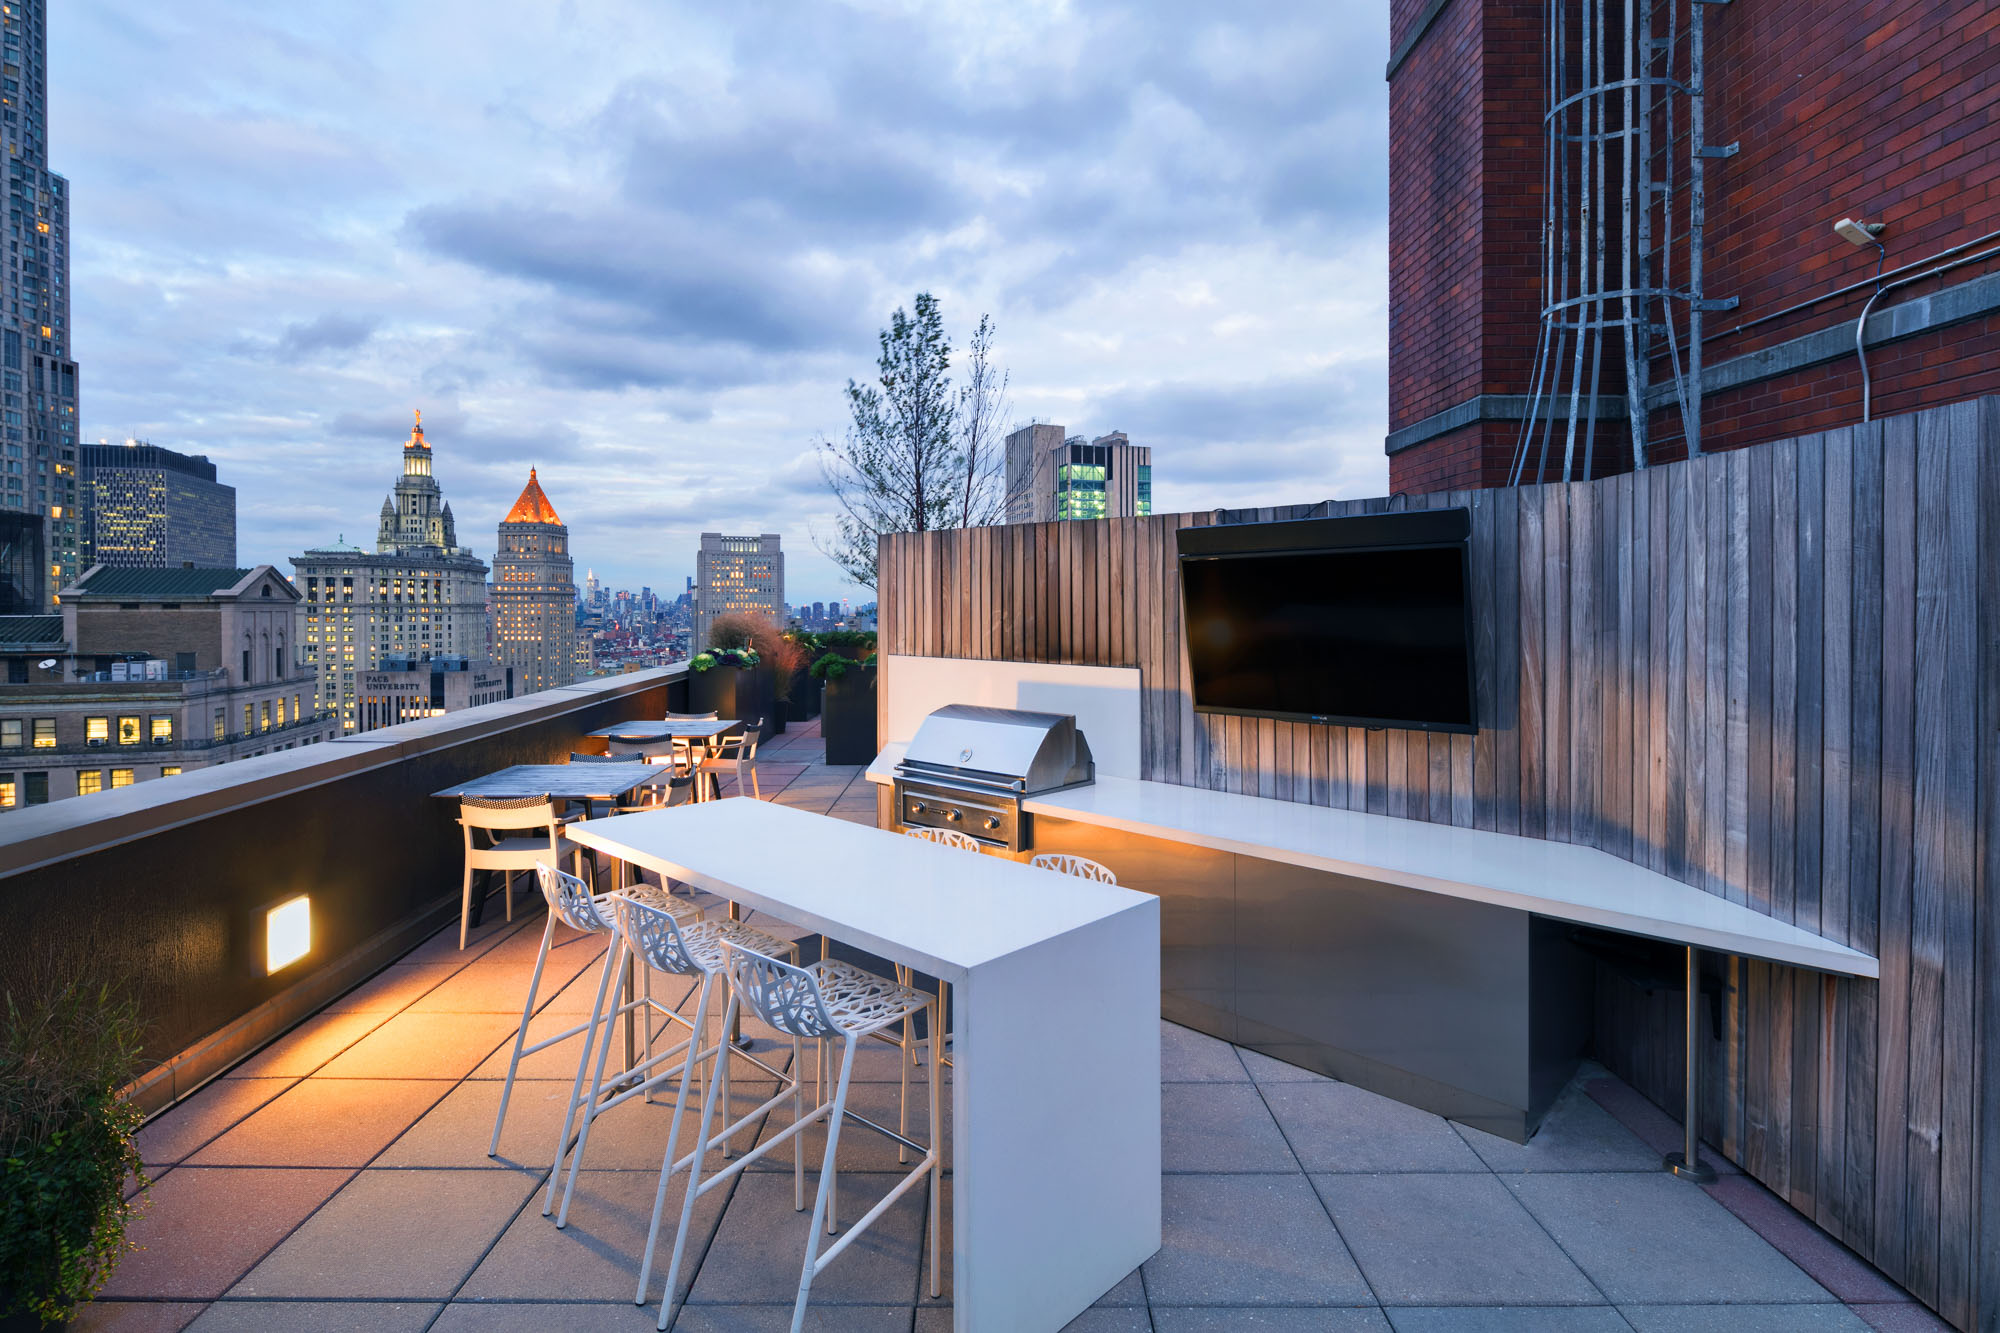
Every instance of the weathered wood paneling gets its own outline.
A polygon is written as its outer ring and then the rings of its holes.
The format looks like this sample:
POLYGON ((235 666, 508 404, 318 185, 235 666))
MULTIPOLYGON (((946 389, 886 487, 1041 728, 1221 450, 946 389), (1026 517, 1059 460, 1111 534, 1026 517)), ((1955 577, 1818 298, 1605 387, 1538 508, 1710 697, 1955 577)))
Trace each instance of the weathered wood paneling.
MULTIPOLYGON (((1723 1152, 1962 1327, 2000 1326, 2000 1068, 1989 1049, 2000 1022, 2000 933, 1991 913, 2000 793, 2000 400, 1985 400, 1587 483, 1262 510, 886 537, 882 547, 882 638, 886 652, 1135 666, 1142 670, 1143 766, 1147 778, 1590 844, 1880 956, 1880 983, 1839 981, 1763 964, 1716 959, 1725 1022, 1708 1046, 1705 1131, 1723 1152), (1470 739, 1196 715, 1186 684, 1174 534, 1182 526, 1353 514, 1452 504, 1470 508, 1480 734, 1470 739)), ((1600 1057, 1665 1106, 1679 1106, 1678 1005, 1610 981, 1599 986, 1600 1057)))

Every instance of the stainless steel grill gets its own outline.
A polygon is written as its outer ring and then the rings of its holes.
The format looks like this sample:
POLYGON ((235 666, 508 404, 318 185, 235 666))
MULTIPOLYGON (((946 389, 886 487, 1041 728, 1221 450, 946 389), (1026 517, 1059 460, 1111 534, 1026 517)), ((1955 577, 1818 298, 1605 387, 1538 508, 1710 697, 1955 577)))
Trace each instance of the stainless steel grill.
POLYGON ((1020 852, 1031 844, 1029 817, 1020 807, 1024 798, 1093 782, 1094 765, 1088 745, 1073 716, 955 704, 934 711, 922 723, 897 767, 894 788, 898 821, 907 826, 954 829, 992 846, 1020 852))

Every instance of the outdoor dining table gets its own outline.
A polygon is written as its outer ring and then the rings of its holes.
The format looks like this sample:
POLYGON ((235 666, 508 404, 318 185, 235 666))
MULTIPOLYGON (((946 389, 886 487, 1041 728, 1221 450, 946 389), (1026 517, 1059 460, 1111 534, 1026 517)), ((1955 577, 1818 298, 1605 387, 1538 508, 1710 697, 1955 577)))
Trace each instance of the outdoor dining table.
POLYGON ((958 1332, 1054 1333, 1157 1251, 1161 1237, 1160 914, 1158 898, 759 800, 736 799, 649 810, 571 826, 573 841, 952 984, 953 1323, 958 1332))
POLYGON ((649 765, 566 764, 516 765, 444 788, 431 794, 439 799, 482 798, 515 798, 545 795, 558 802, 607 802, 624 800, 641 788, 663 782, 665 775, 649 765))
POLYGON ((641 745, 669 742, 676 739, 713 739, 741 727, 743 723, 738 719, 638 719, 617 723, 586 733, 591 737, 604 739, 615 744, 641 745))
MULTIPOLYGON (((671 752, 677 741, 703 741, 711 751, 720 738, 744 725, 740 719, 636 719, 614 724, 588 733, 590 737, 604 739, 613 753, 638 753, 648 757, 671 752)), ((719 794, 719 786, 712 772, 705 775, 714 794, 719 794)))
MULTIPOLYGON (((548 797, 557 803, 575 802, 623 803, 641 788, 666 780, 664 770, 645 764, 566 764, 516 765, 431 793, 438 799, 548 797)), ((485 894, 483 890, 475 895, 470 923, 476 926, 482 920, 485 894)))
MULTIPOLYGON (((431 793, 437 799, 459 799, 464 797, 505 798, 547 797, 556 802, 623 802, 640 789, 664 780, 667 770, 642 763, 608 764, 517 765, 431 793)), ((487 884, 483 882, 475 895, 469 924, 476 926, 482 921, 487 884)), ((634 1026, 628 1014, 624 1032, 627 1068, 635 1059, 636 1041, 634 1026)), ((572 824, 564 832, 573 840, 578 824, 572 824)))

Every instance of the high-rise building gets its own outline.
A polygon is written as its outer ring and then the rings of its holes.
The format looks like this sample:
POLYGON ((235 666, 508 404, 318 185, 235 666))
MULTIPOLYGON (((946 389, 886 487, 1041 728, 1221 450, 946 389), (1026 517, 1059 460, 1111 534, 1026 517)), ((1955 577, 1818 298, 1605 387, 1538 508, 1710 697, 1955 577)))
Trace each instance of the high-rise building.
POLYGON ((515 694, 526 694, 569 684, 576 680, 575 624, 577 595, 566 529, 540 486, 533 468, 520 497, 500 524, 493 573, 495 656, 501 665, 512 668, 515 694))
POLYGON ((1067 436, 1060 425, 1032 424, 1010 434, 1006 441, 1006 522, 1011 523, 1145 516, 1152 514, 1151 447, 1132 445, 1124 432, 1112 432, 1087 442, 1080 436, 1067 436))
POLYGON ((377 670, 384 655, 419 658, 429 655, 484 659, 487 633, 486 565, 456 543, 454 520, 432 472, 433 456, 419 417, 403 449, 403 470, 381 512, 375 552, 340 541, 291 559, 306 599, 305 655, 318 676, 321 705, 335 713, 346 733, 359 729, 357 674, 377 670))
POLYGON ((46 591, 52 596, 78 576, 82 527, 77 460, 78 377, 70 342, 68 181, 47 169, 46 0, 12 0, 0 9, 0 42, 4 42, 5 90, 0 96, 0 139, 8 166, 8 250, 0 267, 0 449, 0 508, 37 513, 45 522, 46 591))
POLYGON ((695 581, 695 651, 707 647, 709 626, 718 615, 743 612, 777 621, 784 602, 784 564, 779 535, 735 536, 706 532, 701 534, 695 581))
POLYGON ((46 521, 41 515, 31 512, 0 510, 0 615, 31 615, 42 611, 48 604, 48 565, 45 555, 46 521))
POLYGON ((234 567, 236 559, 236 489, 218 482, 216 466, 204 456, 192 456, 130 438, 122 445, 83 445, 80 450, 81 510, 84 527, 80 559, 85 563, 127 568, 234 567))

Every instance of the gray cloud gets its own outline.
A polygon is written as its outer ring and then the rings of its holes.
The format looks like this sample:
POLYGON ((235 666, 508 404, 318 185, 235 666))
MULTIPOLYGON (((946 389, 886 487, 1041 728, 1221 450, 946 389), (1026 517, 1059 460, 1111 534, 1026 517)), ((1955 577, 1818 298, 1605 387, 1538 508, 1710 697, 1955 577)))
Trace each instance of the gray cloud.
POLYGON ((915 8, 832 3, 790 7, 779 24, 757 10, 638 0, 555 6, 512 0, 290 8, 220 0, 135 12, 106 0, 76 0, 51 29, 52 164, 73 179, 75 321, 86 435, 135 433, 214 458, 239 490, 244 557, 269 558, 371 527, 414 407, 422 407, 462 536, 483 552, 531 464, 572 529, 577 557, 617 583, 677 585, 703 527, 783 532, 795 596, 842 591, 807 535, 831 510, 805 446, 844 427, 841 385, 873 370, 875 330, 918 289, 938 291, 958 344, 982 310, 994 314, 1018 412, 1151 442, 1163 504, 1268 503, 1381 485, 1386 18, 1380 6, 1302 6, 1282 0, 1084 0, 1047 10, 994 0, 915 8))
POLYGON ((350 351, 362 345, 373 335, 380 321, 373 317, 326 313, 310 321, 289 324, 277 341, 275 350, 281 359, 295 361, 322 351, 350 351))

